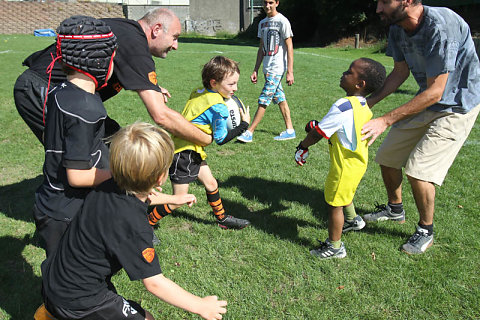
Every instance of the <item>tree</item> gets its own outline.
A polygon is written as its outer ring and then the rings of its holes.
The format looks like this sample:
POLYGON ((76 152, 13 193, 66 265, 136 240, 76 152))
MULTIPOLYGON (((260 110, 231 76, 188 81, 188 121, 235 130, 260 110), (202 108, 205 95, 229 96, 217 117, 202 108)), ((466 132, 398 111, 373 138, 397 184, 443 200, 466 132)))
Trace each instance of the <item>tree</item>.
POLYGON ((359 33, 364 37, 366 34, 366 28, 370 25, 375 25, 380 27, 380 31, 383 32, 383 28, 379 24, 379 20, 375 12, 376 8, 376 0, 344 0, 340 1, 322 0, 281 0, 279 10, 290 20, 295 36, 296 43, 307 43, 313 45, 325 45, 337 40, 342 37, 353 35, 355 33, 359 33))

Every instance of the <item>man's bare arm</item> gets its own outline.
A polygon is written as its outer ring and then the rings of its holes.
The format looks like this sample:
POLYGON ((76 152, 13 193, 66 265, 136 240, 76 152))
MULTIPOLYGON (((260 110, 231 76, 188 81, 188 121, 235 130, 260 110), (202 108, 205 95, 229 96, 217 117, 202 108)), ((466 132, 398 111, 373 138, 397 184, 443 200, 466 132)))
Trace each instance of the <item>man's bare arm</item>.
POLYGON ((186 120, 181 114, 169 108, 165 103, 163 94, 154 90, 138 90, 137 92, 142 100, 154 122, 176 136, 202 146, 209 145, 212 141, 212 136, 205 133, 186 120))

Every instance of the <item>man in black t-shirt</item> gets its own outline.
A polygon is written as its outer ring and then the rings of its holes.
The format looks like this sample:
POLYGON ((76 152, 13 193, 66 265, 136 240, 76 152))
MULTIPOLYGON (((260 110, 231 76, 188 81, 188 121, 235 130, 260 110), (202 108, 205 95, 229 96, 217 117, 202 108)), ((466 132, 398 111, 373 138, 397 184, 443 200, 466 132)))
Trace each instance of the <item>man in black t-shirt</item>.
MULTIPOLYGON (((216 296, 198 297, 186 291, 163 275, 159 264, 159 260, 152 243, 153 231, 147 219, 147 199, 153 204, 161 204, 165 198, 159 193, 152 193, 153 188, 164 183, 173 157, 174 144, 166 131, 147 123, 136 123, 119 130, 112 138, 110 149, 110 167, 113 178, 104 182, 87 196, 82 209, 69 226, 56 251, 42 265, 43 296, 44 305, 37 310, 35 319, 40 319, 39 314, 52 314, 57 320, 88 319, 142 319, 153 320, 153 316, 136 303, 125 299, 117 294, 110 278, 123 268, 131 280, 141 280, 148 291, 169 304, 197 314, 206 319, 221 319, 227 302, 219 300, 216 296)), ((197 201, 192 194, 172 196, 176 204, 191 204, 197 201)))
MULTIPOLYGON (((170 95, 168 91, 158 86, 155 65, 151 55, 161 58, 165 58, 170 50, 176 50, 178 46, 178 38, 181 32, 181 25, 178 18, 171 10, 158 8, 150 11, 137 22, 122 18, 102 19, 112 30, 117 38, 119 46, 114 61, 115 66, 113 75, 105 87, 99 91, 103 102, 115 95, 123 88, 137 92, 153 120, 172 134, 201 145, 211 144, 211 136, 204 133, 187 121, 177 112, 167 107, 166 100, 170 95)), ((43 145, 44 117, 44 105, 46 93, 49 89, 47 69, 52 60, 51 54, 55 55, 55 44, 45 49, 34 53, 25 60, 23 64, 29 67, 17 80, 14 87, 14 96, 17 109, 24 120, 43 145)), ((59 64, 55 62, 51 75, 51 87, 64 81, 65 77, 59 64)), ((119 126, 114 120, 107 118, 105 122, 107 136, 118 130, 119 126)))

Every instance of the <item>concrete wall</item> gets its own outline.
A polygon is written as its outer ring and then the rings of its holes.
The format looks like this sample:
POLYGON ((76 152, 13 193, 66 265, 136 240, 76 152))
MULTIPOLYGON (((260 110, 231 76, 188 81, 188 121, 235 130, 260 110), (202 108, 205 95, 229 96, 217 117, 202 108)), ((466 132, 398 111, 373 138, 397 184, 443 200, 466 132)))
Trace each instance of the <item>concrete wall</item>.
POLYGON ((186 32, 196 32, 201 34, 214 35, 218 31, 224 31, 230 33, 237 33, 243 26, 240 25, 240 6, 244 1, 234 0, 229 1, 221 0, 190 0, 190 21, 186 25, 186 32))
MULTIPOLYGON (((190 0, 190 24, 187 24, 187 32, 195 32, 203 34, 213 35, 218 31, 225 31, 229 33, 235 34, 246 29, 250 25, 251 19, 251 11, 249 8, 249 0, 190 0)), ((258 14, 258 10, 254 10, 253 14, 254 18, 258 14)))
MULTIPOLYGON (((190 6, 175 6, 165 5, 160 6, 173 10, 180 19, 183 27, 183 32, 193 32, 205 35, 215 35, 218 31, 234 34, 244 30, 249 26, 251 19, 251 12, 248 6, 250 0, 190 0, 190 6)), ((130 19, 138 20, 150 9, 156 7, 156 5, 125 5, 126 16, 130 19)), ((258 10, 254 10, 254 17, 258 12, 258 10)))
MULTIPOLYGON (((134 20, 138 20, 148 11, 153 8, 159 7, 155 5, 127 5, 123 7, 127 18, 134 20)), ((189 6, 161 6, 161 7, 168 8, 175 12, 175 13, 179 18, 184 26, 184 20, 188 19, 189 13, 189 6)))

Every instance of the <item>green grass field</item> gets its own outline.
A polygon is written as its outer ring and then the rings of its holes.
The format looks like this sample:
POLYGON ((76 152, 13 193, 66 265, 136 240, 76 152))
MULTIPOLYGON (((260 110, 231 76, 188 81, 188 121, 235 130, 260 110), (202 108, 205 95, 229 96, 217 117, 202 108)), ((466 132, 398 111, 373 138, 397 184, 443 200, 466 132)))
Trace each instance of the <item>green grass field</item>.
MULTIPOLYGON (((220 185, 220 191, 228 212, 251 221, 253 225, 241 231, 225 231, 216 226, 202 186, 193 184, 190 189, 198 198, 198 204, 191 208, 182 208, 161 222, 156 232, 162 243, 156 247, 164 274, 196 295, 217 295, 229 303, 226 319, 480 319, 480 240, 479 207, 480 119, 476 124, 450 171, 444 184, 437 192, 434 246, 422 256, 407 256, 398 249, 413 233, 418 217, 408 183, 404 187, 404 203, 408 218, 405 224, 386 223, 370 224, 361 232, 347 234, 343 238, 349 255, 345 259, 321 261, 309 255, 309 251, 327 237, 327 219, 323 197, 324 181, 329 167, 328 146, 323 140, 311 149, 307 164, 300 169, 293 161, 294 148, 305 135, 303 129, 306 121, 322 118, 334 101, 345 94, 338 85, 341 74, 355 58, 366 56, 382 62, 391 71, 393 60, 372 49, 295 48, 295 85, 285 88, 298 138, 283 142, 275 142, 272 138, 284 129, 282 117, 276 106, 271 106, 255 134, 253 143, 246 145, 232 142, 224 146, 211 145, 207 149, 209 164, 220 185)), ((17 113, 12 95, 15 79, 25 69, 20 64, 27 55, 50 44, 53 38, 13 35, 0 35, 0 232, 0 319, 30 319, 41 302, 41 280, 40 265, 45 256, 37 241, 31 212, 35 190, 42 180, 43 149, 17 113)), ((178 51, 170 53, 167 60, 156 60, 160 85, 168 89, 173 96, 167 105, 180 112, 192 89, 201 85, 200 70, 213 55, 223 54, 240 62, 241 73, 238 96, 251 107, 253 116, 262 84, 252 85, 249 80, 258 47, 226 40, 189 39, 181 42, 178 51)), ((118 291, 127 298, 137 300, 158 319, 198 319, 198 317, 165 304, 146 291, 140 282, 130 282, 126 274, 121 272, 113 278, 118 291)), ((361 215, 373 209, 375 202, 385 203, 386 197, 378 165, 373 160, 381 139, 370 148, 370 165, 355 197, 357 210, 361 215)), ((136 93, 123 91, 105 104, 109 114, 123 126, 139 120, 151 121, 136 93)), ((416 93, 417 85, 410 78, 397 92, 374 107, 374 115, 378 116, 408 100, 416 93)), ((164 191, 172 190, 167 182, 164 191)))

